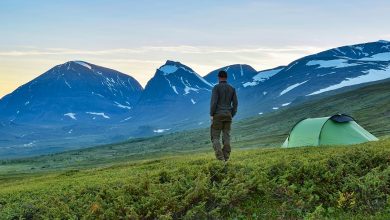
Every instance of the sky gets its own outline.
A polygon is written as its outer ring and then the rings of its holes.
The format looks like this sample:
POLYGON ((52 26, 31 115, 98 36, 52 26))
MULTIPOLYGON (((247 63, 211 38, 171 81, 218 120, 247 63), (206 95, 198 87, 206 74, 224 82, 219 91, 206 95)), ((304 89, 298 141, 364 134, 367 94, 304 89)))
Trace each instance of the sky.
POLYGON ((166 60, 179 61, 189 66, 202 76, 223 66, 239 63, 252 65, 257 71, 288 64, 297 58, 332 48, 345 45, 390 39, 390 1, 334 0, 323 1, 313 0, 276 0, 270 1, 236 0, 166 0, 162 1, 154 0, 82 0, 0 0, 0 98, 53 67, 71 60, 81 60, 120 71, 134 77, 144 86, 154 74, 156 69, 163 65, 166 60))

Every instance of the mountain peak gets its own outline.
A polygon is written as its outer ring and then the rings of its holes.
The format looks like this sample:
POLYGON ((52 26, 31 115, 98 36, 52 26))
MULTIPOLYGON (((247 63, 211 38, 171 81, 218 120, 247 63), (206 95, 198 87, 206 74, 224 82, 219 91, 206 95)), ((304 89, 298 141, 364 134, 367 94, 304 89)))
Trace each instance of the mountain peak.
POLYGON ((105 120, 106 118, 103 113, 110 116, 125 114, 134 106, 141 94, 142 90, 142 86, 132 77, 118 71, 81 61, 70 61, 53 67, 33 80, 25 84, 7 96, 6 100, 0 99, 0 105, 1 117, 8 121, 16 119, 16 122, 33 121, 60 123, 64 120, 77 118, 80 121, 84 120, 89 122, 94 121, 97 116, 91 113, 96 113, 105 120))
POLYGON ((257 72, 254 68, 249 65, 245 64, 234 64, 232 65, 226 66, 215 70, 206 75, 204 78, 205 79, 213 84, 217 84, 218 82, 218 72, 222 70, 226 71, 228 74, 228 82, 235 87, 242 87, 244 82, 252 81, 252 77, 256 75, 258 73, 257 72))
POLYGON ((175 61, 167 60, 165 64, 158 69, 159 71, 163 73, 163 75, 168 75, 176 72, 177 70, 182 69, 188 72, 193 73, 195 72, 189 67, 179 62, 175 61))
POLYGON ((90 64, 84 61, 80 61, 76 60, 74 61, 70 61, 70 63, 72 63, 80 65, 91 70, 92 68, 90 64))
POLYGON ((179 61, 167 60, 165 64, 163 65, 184 65, 179 62, 179 61))
POLYGON ((79 69, 80 68, 90 71, 89 70, 93 71, 94 68, 93 67, 94 65, 90 63, 84 61, 78 60, 72 60, 74 61, 69 61, 62 64, 60 64, 54 67, 53 69, 59 68, 69 70, 75 68, 79 69))

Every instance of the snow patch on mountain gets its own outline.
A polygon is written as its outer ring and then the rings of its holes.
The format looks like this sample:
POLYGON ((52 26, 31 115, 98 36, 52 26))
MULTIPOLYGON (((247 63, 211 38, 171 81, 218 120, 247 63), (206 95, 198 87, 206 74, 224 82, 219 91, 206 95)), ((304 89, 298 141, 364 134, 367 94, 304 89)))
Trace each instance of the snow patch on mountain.
POLYGON ((80 61, 74 61, 74 63, 76 63, 87 68, 91 70, 92 68, 90 65, 84 62, 80 61))
POLYGON ((116 106, 120 108, 127 109, 132 109, 132 107, 130 106, 123 105, 117 102, 115 102, 116 106))
POLYGON ((319 66, 315 68, 343 68, 347 67, 360 65, 361 64, 353 63, 348 63, 348 61, 343 59, 335 59, 333 60, 312 60, 310 61, 305 65, 310 66, 319 66))
POLYGON ((185 92, 184 95, 188 94, 190 91, 194 91, 197 92, 198 90, 198 89, 191 87, 186 86, 184 89, 185 92))
POLYGON ((380 53, 372 55, 372 56, 359 59, 361 61, 390 61, 390 52, 383 52, 385 53, 380 53))
POLYGON ((174 65, 165 65, 161 67, 158 69, 164 73, 164 75, 166 75, 176 72, 178 69, 178 67, 174 65))
POLYGON ((32 147, 36 145, 36 143, 35 145, 36 141, 32 141, 32 142, 25 144, 23 144, 23 147, 32 147))
POLYGON ((106 98, 104 96, 98 93, 92 92, 91 93, 92 95, 96 95, 102 98, 106 98))
POLYGON ((133 118, 131 117, 132 116, 128 117, 120 121, 120 122, 124 122, 129 120, 133 118))
POLYGON ((280 69, 276 69, 270 70, 262 71, 257 74, 251 78, 254 80, 251 82, 247 82, 243 84, 243 87, 254 86, 258 85, 261 82, 263 82, 281 71, 284 68, 278 68, 280 69))
POLYGON ((291 102, 286 103, 282 104, 283 107, 287 106, 291 104, 291 102))
POLYGON ((243 87, 254 86, 258 85, 259 83, 260 82, 252 81, 254 82, 249 82, 243 83, 243 87))
POLYGON ((191 90, 192 91, 198 92, 199 89, 191 87, 191 85, 186 79, 186 82, 184 82, 183 77, 181 77, 181 81, 184 86, 185 86, 184 91, 185 91, 184 95, 188 94, 191 90))
POLYGON ((171 87, 176 94, 179 94, 176 88, 176 86, 171 86, 171 87))
POLYGON ((92 112, 85 112, 88 114, 100 116, 107 119, 109 119, 111 118, 104 113, 92 112))
POLYGON ((287 72, 289 70, 297 64, 300 62, 296 61, 295 62, 288 66, 286 70, 287 72))
POLYGON ((72 88, 68 82, 66 82, 68 81, 64 79, 65 84, 71 89, 72 88))
POLYGON ((170 130, 170 128, 166 128, 168 129, 156 129, 152 131, 155 133, 162 133, 170 130))
POLYGON ((63 115, 66 116, 67 116, 74 120, 77 120, 76 115, 76 113, 67 113, 63 115))
POLYGON ((372 69, 367 71, 365 75, 361 75, 357 77, 353 78, 347 78, 341 82, 337 84, 321 89, 315 92, 311 93, 306 96, 309 96, 314 95, 329 91, 338 89, 343 87, 355 85, 370 82, 377 81, 385 79, 390 78, 390 68, 388 68, 384 70, 376 70, 372 69))
POLYGON ((210 86, 212 86, 212 85, 200 76, 200 75, 193 71, 183 66, 179 66, 170 64, 166 64, 159 68, 160 72, 161 70, 165 76, 176 72, 179 68, 185 70, 185 71, 196 75, 199 79, 205 83, 210 86))
POLYGON ((281 92, 279 96, 280 96, 288 92, 301 85, 307 82, 308 80, 305 81, 300 83, 297 83, 288 87, 284 90, 281 92))
POLYGON ((278 68, 280 69, 274 69, 272 70, 259 72, 259 73, 252 78, 256 81, 264 81, 268 79, 278 73, 282 70, 284 69, 282 68, 278 68))

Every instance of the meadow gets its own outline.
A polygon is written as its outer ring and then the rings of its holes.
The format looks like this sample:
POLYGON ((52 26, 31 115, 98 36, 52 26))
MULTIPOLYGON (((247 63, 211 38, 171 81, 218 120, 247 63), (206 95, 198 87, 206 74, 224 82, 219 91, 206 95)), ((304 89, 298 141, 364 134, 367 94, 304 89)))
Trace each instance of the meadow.
POLYGON ((389 87, 388 82, 369 86, 352 91, 318 100, 311 101, 259 117, 248 118, 233 124, 233 151, 231 160, 226 165, 215 160, 211 147, 207 128, 180 132, 154 137, 133 139, 125 142, 36 157, 0 161, 0 219, 390 219, 390 146, 389 87), (328 115, 341 111, 351 114, 365 128, 381 139, 380 141, 348 146, 330 146, 283 149, 279 148, 294 123, 302 117, 312 117, 328 115))
POLYGON ((215 160, 211 153, 199 153, 188 155, 172 156, 134 162, 123 163, 108 167, 79 170, 75 169, 19 178, 4 180, 0 183, 0 219, 227 219, 327 219, 365 219, 369 218, 382 219, 390 219, 390 138, 389 139, 352 146, 286 149, 256 149, 235 151, 227 166, 215 160))

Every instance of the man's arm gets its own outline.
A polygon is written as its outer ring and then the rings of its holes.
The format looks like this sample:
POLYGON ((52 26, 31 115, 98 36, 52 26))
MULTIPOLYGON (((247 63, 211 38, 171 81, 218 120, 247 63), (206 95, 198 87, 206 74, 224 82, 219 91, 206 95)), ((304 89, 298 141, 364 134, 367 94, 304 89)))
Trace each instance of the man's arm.
POLYGON ((210 116, 214 116, 217 106, 218 100, 218 93, 216 87, 214 87, 212 91, 212 94, 210 104, 210 116))
POLYGON ((233 117, 236 115, 238 106, 238 100, 235 89, 233 91, 232 105, 233 103, 232 116, 233 117))

